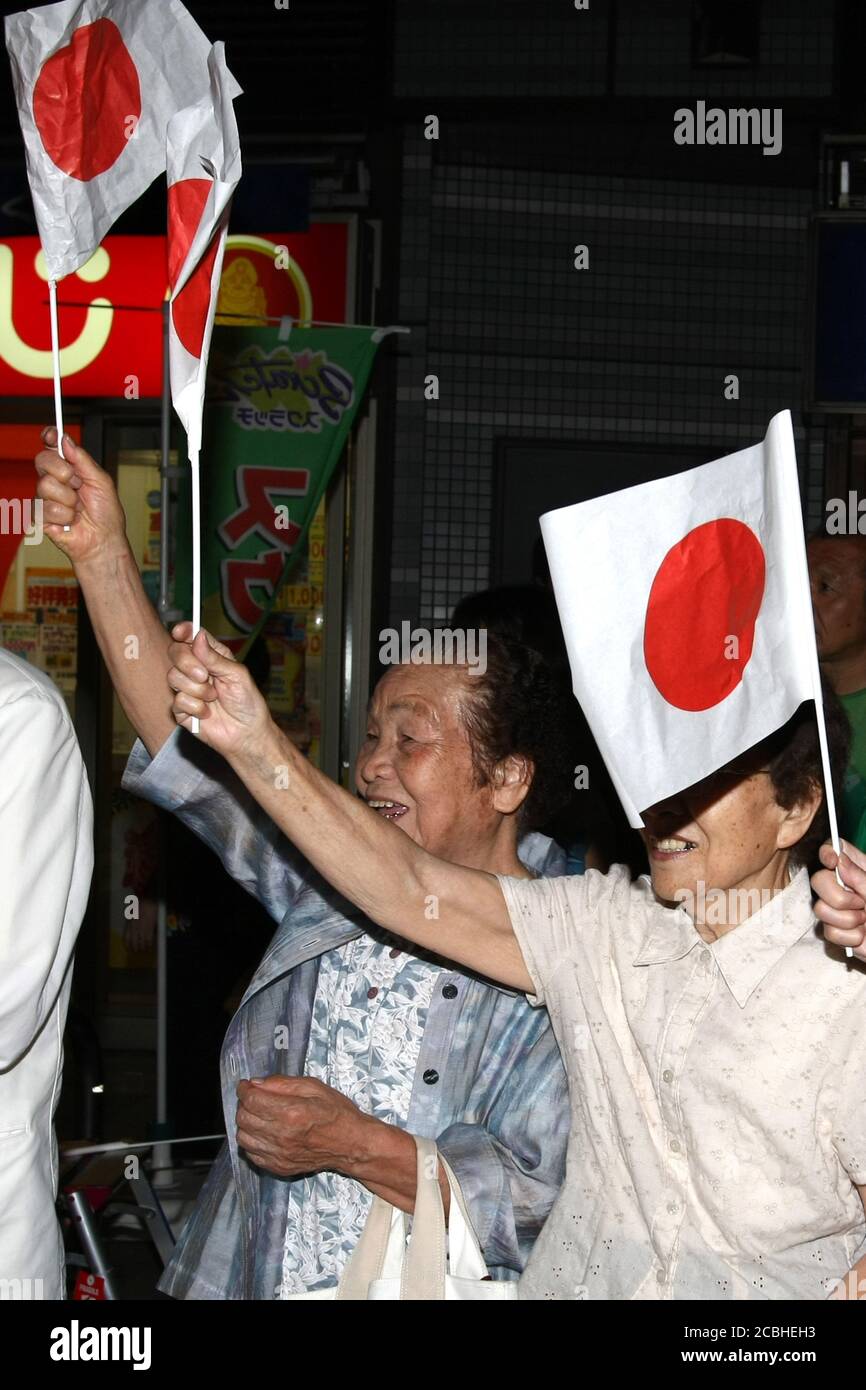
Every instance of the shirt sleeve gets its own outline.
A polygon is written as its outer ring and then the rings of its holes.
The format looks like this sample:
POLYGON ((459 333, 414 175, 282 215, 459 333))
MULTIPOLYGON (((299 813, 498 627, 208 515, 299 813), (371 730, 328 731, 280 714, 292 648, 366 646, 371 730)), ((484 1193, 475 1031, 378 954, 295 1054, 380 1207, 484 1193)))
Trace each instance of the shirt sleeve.
POLYGON ((223 757, 178 727, 151 761, 141 741, 136 742, 124 772, 123 788, 172 812, 216 853, 228 873, 264 906, 275 922, 281 922, 311 878, 309 865, 253 798, 223 757))
POLYGON ((533 993, 526 995, 530 1003, 539 1006, 546 1003, 549 984, 564 959, 573 958, 582 934, 596 931, 607 920, 609 900, 630 882, 627 866, 614 865, 606 875, 591 869, 583 874, 533 880, 527 880, 498 875, 513 929, 533 985, 533 993))
POLYGON ((455 1173, 488 1268, 515 1278, 523 1269, 564 1179, 570 1116, 566 1075, 548 1015, 526 1008, 522 999, 503 996, 494 1021, 497 1036, 508 1035, 508 1048, 502 1059, 502 1083, 494 1086, 482 1067, 466 1107, 475 1122, 454 1122, 437 1137, 437 1145, 455 1173))

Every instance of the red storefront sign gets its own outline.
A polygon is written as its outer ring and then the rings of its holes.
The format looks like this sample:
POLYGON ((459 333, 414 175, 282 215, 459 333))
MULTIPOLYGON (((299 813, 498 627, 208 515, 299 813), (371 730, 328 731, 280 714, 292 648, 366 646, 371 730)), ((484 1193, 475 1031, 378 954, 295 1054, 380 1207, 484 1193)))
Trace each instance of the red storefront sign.
MULTIPOLYGON (((162 395, 162 307, 168 285, 165 237, 108 236, 88 264, 58 284, 61 354, 64 396, 135 399, 162 395)), ((304 233, 229 236, 218 302, 228 324, 263 315, 288 315, 298 320, 312 317, 329 322, 345 322, 347 265, 349 229, 345 222, 315 223, 304 233)), ((38 237, 0 238, 0 394, 11 396, 49 396, 53 395, 47 282, 38 237)))
POLYGON ((249 315, 252 322, 257 316, 289 316, 300 322, 310 319, 326 323, 346 323, 349 277, 349 225, 344 221, 314 223, 302 234, 263 233, 259 236, 240 234, 228 236, 219 294, 217 322, 229 325, 240 321, 235 315, 249 315))
MULTIPOLYGON (((162 316, 160 310, 167 286, 165 238, 110 236, 87 265, 58 284, 62 385, 66 396, 102 396, 132 399, 161 395, 162 372, 162 316)), ((23 237, 0 240, 0 392, 5 395, 49 396, 53 394, 47 283, 38 237, 23 237)))

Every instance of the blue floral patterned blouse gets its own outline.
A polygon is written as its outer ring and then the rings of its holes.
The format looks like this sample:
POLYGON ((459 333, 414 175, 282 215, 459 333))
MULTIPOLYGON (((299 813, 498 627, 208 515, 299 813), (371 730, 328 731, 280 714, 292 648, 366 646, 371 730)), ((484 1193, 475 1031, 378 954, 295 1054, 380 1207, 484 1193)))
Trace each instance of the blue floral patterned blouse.
MULTIPOLYGON (((322 955, 315 998, 305 1073, 340 1091, 366 1113, 386 1122, 406 1127, 416 1070, 432 994, 442 967, 407 954, 396 941, 383 935, 384 943, 364 935, 322 955)), ((371 1203, 371 1192, 355 1179, 331 1171, 314 1174, 291 1185, 288 1207, 281 1297, 335 1284, 360 1235, 371 1203)))

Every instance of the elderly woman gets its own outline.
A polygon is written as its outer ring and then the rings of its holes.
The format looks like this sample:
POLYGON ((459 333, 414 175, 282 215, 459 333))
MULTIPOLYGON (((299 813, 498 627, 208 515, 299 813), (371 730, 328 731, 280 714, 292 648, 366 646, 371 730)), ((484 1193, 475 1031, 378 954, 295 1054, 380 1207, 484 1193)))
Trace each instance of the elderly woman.
MULTIPOLYGON (((339 891, 359 905, 370 919, 547 1005, 570 1076, 571 1124, 566 1181, 527 1265, 519 1291, 529 1299, 822 1299, 835 1289, 866 1251, 866 972, 817 934, 806 865, 825 831, 819 744, 812 706, 804 706, 785 728, 716 775, 644 812, 651 874, 634 884, 622 869, 535 881, 442 861, 380 819, 293 754, 242 668, 202 634, 173 648, 176 718, 201 717, 201 739, 221 751, 262 806, 339 891), (438 906, 435 920, 424 909, 432 897, 438 906)), ((849 733, 837 703, 827 696, 831 763, 838 774, 845 766, 849 733)))
MULTIPOLYGON (((382 933, 314 879, 223 766, 208 773, 184 734, 149 759, 142 744, 133 751, 123 785, 171 809, 215 849, 232 875, 258 895, 281 925, 226 1036, 222 1057, 224 1104, 230 1136, 161 1287, 179 1296, 238 1295, 245 1285, 238 1268, 223 1283, 227 1250, 241 1256, 240 1204, 262 1220, 255 1236, 255 1296, 282 1296, 334 1284, 360 1233, 373 1191, 411 1212, 417 1179, 413 1132, 436 1138, 459 1180, 489 1265, 499 1277, 514 1277, 522 1267, 562 1180, 568 1123, 565 1075, 551 1029, 520 997, 459 971, 448 961, 414 952, 398 933, 382 933)), ((474 677, 461 667, 394 667, 379 682, 370 705, 367 735, 356 762, 355 787, 368 808, 423 848, 475 868, 530 879, 536 855, 545 858, 550 842, 540 835, 518 843, 519 830, 543 822, 560 773, 574 765, 553 713, 557 702, 538 654, 488 635, 486 674, 474 677)), ((424 908, 433 921, 438 911, 433 894, 424 908)))
MULTIPOLYGON (((50 447, 37 457, 46 532, 73 562, 106 663, 128 716, 141 737, 129 761, 124 785, 174 812, 215 850, 229 872, 263 903, 280 926, 229 1028, 222 1051, 222 1087, 228 1135, 160 1287, 184 1298, 274 1298, 335 1284, 361 1229, 373 1192, 411 1212, 415 1197, 416 1151, 412 1133, 435 1138, 457 1177, 493 1276, 513 1279, 521 1270, 563 1178, 568 1124, 567 1088, 559 1050, 546 1015, 529 1008, 522 996, 406 945, 395 912, 387 935, 320 881, 220 757, 176 728, 170 711, 169 640, 144 594, 113 483, 86 452, 68 441, 65 461, 50 447), (128 661, 129 633, 138 636, 138 659, 128 661)), ((556 872, 552 842, 532 833, 570 792, 575 760, 571 696, 537 652, 489 633, 484 674, 456 666, 403 666, 390 669, 376 687, 355 775, 358 805, 385 833, 386 854, 402 842, 484 873, 531 879, 533 863, 556 872)), ((434 892, 422 907, 431 922, 439 912, 434 892)))

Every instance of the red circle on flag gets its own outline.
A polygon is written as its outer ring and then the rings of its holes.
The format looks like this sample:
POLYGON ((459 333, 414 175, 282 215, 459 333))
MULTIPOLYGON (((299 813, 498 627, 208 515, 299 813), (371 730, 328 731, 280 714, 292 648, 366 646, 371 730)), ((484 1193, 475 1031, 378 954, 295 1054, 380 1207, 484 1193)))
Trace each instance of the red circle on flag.
POLYGON ((723 701, 738 686, 752 654, 755 625, 764 594, 766 566, 763 548, 753 531, 739 520, 724 518, 696 527, 667 552, 655 576, 648 601, 644 634, 644 655, 648 672, 660 694, 671 705, 690 712, 709 709, 723 701))
MULTIPOLYGON (((168 259, 169 283, 174 288, 200 223, 212 186, 211 179, 195 179, 178 180, 168 188, 168 259)), ((219 236, 215 237, 190 278, 172 304, 172 321, 179 339, 188 352, 200 358, 210 299, 213 268, 219 245, 219 236)))
POLYGON ((70 176, 85 182, 110 169, 123 152, 141 115, 141 91, 136 66, 115 23, 104 18, 76 29, 69 44, 45 60, 33 90, 33 116, 47 154, 56 166, 70 176))

